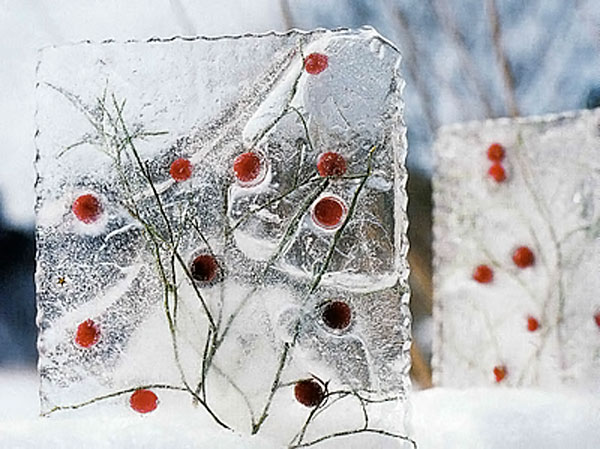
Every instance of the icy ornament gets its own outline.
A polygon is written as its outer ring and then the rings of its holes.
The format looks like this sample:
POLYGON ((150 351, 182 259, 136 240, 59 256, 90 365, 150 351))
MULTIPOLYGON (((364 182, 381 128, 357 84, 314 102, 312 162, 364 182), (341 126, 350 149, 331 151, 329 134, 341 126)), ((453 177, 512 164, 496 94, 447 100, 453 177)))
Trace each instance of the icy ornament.
POLYGON ((38 70, 38 270, 39 338, 42 412, 47 415, 75 409, 80 413, 122 413, 156 415, 177 411, 198 414, 200 424, 264 435, 285 446, 362 447, 367 443, 381 447, 412 447, 403 430, 403 403, 407 392, 410 344, 406 254, 405 133, 398 51, 373 30, 325 31, 211 39, 191 38, 121 43, 84 44, 44 50, 38 70))
POLYGON ((436 327, 434 371, 437 385, 463 387, 478 385, 499 385, 553 389, 560 385, 596 392, 600 390, 600 278, 597 274, 600 266, 600 134, 600 110, 595 110, 537 118, 505 119, 447 127, 440 132, 436 145, 437 165, 434 180, 435 319, 436 327))

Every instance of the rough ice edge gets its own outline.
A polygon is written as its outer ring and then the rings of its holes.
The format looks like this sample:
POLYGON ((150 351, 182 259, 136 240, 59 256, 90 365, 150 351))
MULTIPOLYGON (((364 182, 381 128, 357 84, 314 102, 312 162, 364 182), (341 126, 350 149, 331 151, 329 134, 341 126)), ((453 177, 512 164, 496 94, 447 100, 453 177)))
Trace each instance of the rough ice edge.
POLYGON ((400 55, 400 51, 394 43, 380 34, 373 26, 366 25, 357 28, 339 27, 330 29, 322 27, 316 28, 312 30, 305 30, 298 28, 292 28, 286 31, 277 31, 273 30, 265 32, 255 33, 250 32, 241 34, 226 34, 214 36, 196 35, 192 36, 176 35, 165 38, 155 36, 144 39, 136 39, 120 40, 109 38, 101 41, 83 40, 70 43, 60 44, 53 44, 41 47, 38 51, 38 65, 39 67, 40 54, 47 50, 65 48, 81 45, 127 44, 158 43, 168 43, 178 41, 186 42, 203 41, 235 40, 249 38, 284 37, 296 35, 306 36, 316 34, 353 33, 364 33, 380 40, 400 55))
MULTIPOLYGON (((272 31, 261 33, 250 33, 215 36, 186 36, 176 35, 168 38, 152 37, 145 40, 134 39, 122 41, 109 39, 98 42, 87 40, 66 44, 44 46, 39 49, 35 73, 35 91, 36 103, 34 115, 35 130, 34 135, 35 156, 34 161, 35 182, 34 180, 35 200, 34 211, 36 218, 36 237, 39 224, 37 219, 42 199, 38 189, 41 178, 38 168, 40 159, 40 149, 37 143, 40 133, 38 116, 39 105, 37 92, 41 82, 39 78, 40 68, 45 52, 58 49, 86 45, 135 44, 231 40, 250 38, 285 37, 294 35, 333 34, 359 34, 379 40, 397 54, 397 61, 394 68, 393 79, 396 85, 390 105, 395 108, 390 120, 401 127, 401 133, 391 133, 391 148, 395 162, 394 176, 397 189, 404 195, 394 195, 395 242, 402 250, 396 252, 394 264, 398 273, 398 285, 400 289, 402 314, 408 321, 407 340, 403 342, 404 363, 396 368, 401 370, 406 380, 404 398, 403 428, 407 429, 408 412, 410 405, 408 400, 411 384, 409 373, 411 365, 410 350, 412 339, 410 330, 412 319, 409 307, 410 298, 408 254, 409 244, 407 233, 409 224, 407 211, 408 199, 406 188, 408 177, 406 162, 408 148, 406 123, 403 116, 405 104, 402 96, 406 83, 401 74, 400 68, 402 57, 400 50, 389 40, 384 37, 371 26, 363 26, 356 29, 343 27, 331 29, 319 28, 310 31, 294 28, 284 32, 272 31), (401 220, 404 226, 397 226, 401 220)), ((33 279, 37 286, 41 270, 38 262, 40 249, 36 246, 36 265, 33 279)), ((36 324, 38 328, 44 317, 41 308, 37 308, 36 324)), ((38 334, 37 346, 40 355, 44 350, 42 337, 38 334)), ((38 357, 37 367, 39 372, 42 358, 38 357)), ((41 378, 38 378, 38 389, 41 394, 41 378)), ((39 393, 40 409, 42 398, 39 393)))
MULTIPOLYGON (((502 127, 513 125, 519 126, 538 125, 546 125, 562 121, 586 118, 600 120, 600 107, 593 109, 584 109, 521 117, 504 117, 482 120, 475 120, 445 125, 438 128, 433 146, 433 153, 434 159, 432 175, 433 237, 432 247, 433 251, 433 266, 435 267, 439 262, 437 251, 437 241, 441 238, 442 230, 436 217, 438 208, 439 194, 441 187, 439 183, 439 157, 443 150, 441 143, 448 136, 458 133, 470 133, 482 129, 502 127)), ((443 309, 441 302, 437 298, 437 293, 441 284, 438 273, 434 270, 433 275, 433 327, 432 370, 433 384, 438 385, 442 374, 443 352, 441 341, 443 333, 443 321, 441 317, 443 309)))

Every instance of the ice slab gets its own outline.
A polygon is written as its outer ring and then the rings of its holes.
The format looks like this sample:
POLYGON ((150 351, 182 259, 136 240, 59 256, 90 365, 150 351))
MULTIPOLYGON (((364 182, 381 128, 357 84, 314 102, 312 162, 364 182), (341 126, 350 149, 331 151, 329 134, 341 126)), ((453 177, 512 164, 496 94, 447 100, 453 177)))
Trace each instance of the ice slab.
POLYGON ((408 311, 405 170, 406 145, 398 51, 371 29, 216 38, 181 38, 143 42, 83 44, 43 50, 38 70, 37 203, 39 341, 42 413, 153 413, 156 408, 177 407, 187 413, 209 416, 215 426, 268 436, 287 446, 359 447, 369 440, 381 447, 411 445, 402 437, 403 405, 409 382, 410 315, 408 311))
POLYGON ((595 392, 600 391, 600 281, 597 271, 600 266, 600 110, 594 110, 531 118, 505 119, 447 127, 440 132, 435 146, 437 159, 434 182, 435 318, 435 380, 438 385, 456 387, 497 384, 518 387, 527 386, 553 390, 560 385, 595 392))

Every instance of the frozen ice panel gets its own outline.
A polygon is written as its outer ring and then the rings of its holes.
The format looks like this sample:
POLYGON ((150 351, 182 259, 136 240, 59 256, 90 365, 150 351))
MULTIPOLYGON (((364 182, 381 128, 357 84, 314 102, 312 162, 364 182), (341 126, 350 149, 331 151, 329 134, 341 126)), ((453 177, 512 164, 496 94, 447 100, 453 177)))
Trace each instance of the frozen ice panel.
POLYGON ((446 127, 440 132, 435 146, 437 159, 434 181, 435 319, 435 380, 438 385, 457 387, 480 385, 501 385, 550 389, 563 386, 598 392, 600 387, 600 238, 600 110, 540 117, 497 120, 446 127))
POLYGON ((368 441, 381 447, 402 447, 403 403, 409 382, 409 322, 406 253, 405 134, 398 50, 370 29, 355 31, 326 31, 218 38, 183 38, 122 43, 82 44, 43 50, 38 72, 37 203, 39 337, 42 412, 49 415, 74 409, 81 413, 162 413, 166 409, 198 414, 214 425, 239 431, 265 434, 289 446, 361 447, 368 441))

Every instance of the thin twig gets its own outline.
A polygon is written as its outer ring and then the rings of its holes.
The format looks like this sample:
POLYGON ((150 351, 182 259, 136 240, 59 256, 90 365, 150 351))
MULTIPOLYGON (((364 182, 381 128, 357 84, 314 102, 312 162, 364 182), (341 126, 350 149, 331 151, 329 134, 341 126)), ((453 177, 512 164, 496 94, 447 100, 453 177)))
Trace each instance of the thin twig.
POLYGON ((519 116, 519 109, 517 104, 515 84, 515 78, 510 64, 502 43, 502 34, 501 23, 495 0, 486 0, 486 6, 490 23, 491 31, 491 36, 495 53, 501 68, 505 95, 506 106, 509 114, 513 117, 519 116))

